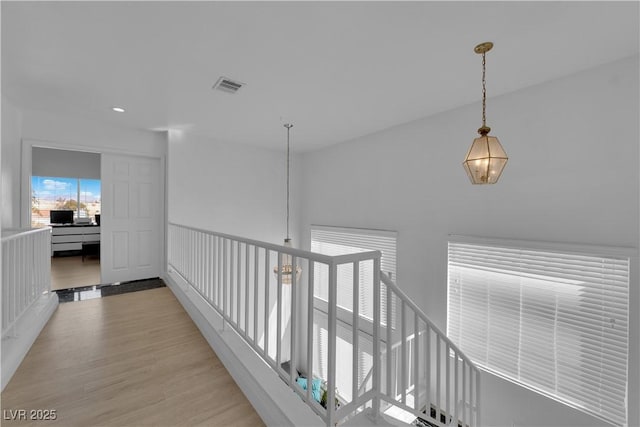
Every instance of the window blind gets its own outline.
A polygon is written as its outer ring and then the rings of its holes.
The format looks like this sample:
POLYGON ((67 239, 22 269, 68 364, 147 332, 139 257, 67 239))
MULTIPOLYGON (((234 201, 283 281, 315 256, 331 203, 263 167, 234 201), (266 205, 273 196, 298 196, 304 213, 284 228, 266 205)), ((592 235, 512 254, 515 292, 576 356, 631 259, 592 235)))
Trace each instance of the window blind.
MULTIPOLYGON (((381 270, 389 274, 396 281, 396 233, 391 231, 332 227, 312 225, 311 230, 311 251, 333 256, 377 250, 381 251, 381 270)), ((360 295, 360 304, 359 311, 363 317, 373 320, 373 261, 360 263, 359 279, 360 295)), ((340 265, 337 274, 337 305, 345 310, 352 311, 353 299, 353 265, 340 265)), ((315 297, 328 301, 328 270, 317 265, 313 275, 317 278, 315 289, 315 297)))
POLYGON ((627 426, 628 305, 629 289, 629 257, 591 252, 556 250, 550 244, 550 249, 530 248, 526 244, 506 245, 450 241, 448 247, 448 335, 474 362, 499 375, 618 426, 627 426))

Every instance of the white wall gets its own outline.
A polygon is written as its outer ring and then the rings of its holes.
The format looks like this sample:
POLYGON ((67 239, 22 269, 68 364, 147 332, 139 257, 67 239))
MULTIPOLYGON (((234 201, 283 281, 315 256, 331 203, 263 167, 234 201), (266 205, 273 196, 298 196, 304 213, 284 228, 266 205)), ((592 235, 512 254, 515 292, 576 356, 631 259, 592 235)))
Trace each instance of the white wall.
MULTIPOLYGON (((19 137, 9 139, 6 144, 3 136, 3 176, 5 164, 13 180, 27 189, 31 166, 31 147, 41 147, 104 153, 128 154, 160 158, 164 165, 167 144, 166 133, 131 129, 108 123, 91 120, 78 116, 72 116, 36 110, 16 108, 20 116, 19 137)), ((11 218, 6 221, 16 227, 20 225, 28 227, 29 198, 20 198, 21 192, 16 192, 9 197, 3 193, 3 207, 5 202, 13 204, 11 218)), ((3 128, 5 114, 3 110, 3 128)))
POLYGON ((21 127, 21 111, 3 96, 2 103, 1 149, 1 193, 2 197, 1 210, 1 224, 3 229, 16 228, 20 227, 19 214, 20 206, 19 202, 20 198, 20 149, 21 127))
MULTIPOLYGON (((487 123, 502 143, 510 159, 499 183, 492 186, 471 186, 461 164, 481 122, 481 107, 479 103, 396 127, 346 143, 302 155, 302 198, 303 249, 309 247, 309 224, 374 228, 398 231, 398 283, 440 327, 446 327, 447 234, 452 234, 621 246, 638 248, 639 224, 639 153, 638 56, 488 100, 487 123)), ((497 378, 485 374, 483 386, 483 424, 501 426, 597 426, 602 422, 497 378)), ((631 308, 631 379, 633 383, 629 402, 638 402, 638 276, 632 281, 631 308)), ((631 425, 638 425, 638 405, 632 405, 631 425)))
POLYGON ((22 109, 22 139, 55 143, 74 148, 99 151, 104 151, 133 154, 156 157, 162 157, 166 152, 166 136, 164 132, 155 132, 121 127, 116 125, 88 119, 78 116, 70 116, 42 111, 22 109))
MULTIPOLYGON (((276 151, 217 141, 178 131, 169 131, 168 178, 168 217, 170 222, 259 240, 282 245, 286 232, 286 204, 285 151, 276 151)), ((292 155, 291 166, 291 207, 290 232, 294 245, 299 247, 297 242, 298 228, 297 218, 294 214, 300 202, 297 174, 298 157, 292 155)))

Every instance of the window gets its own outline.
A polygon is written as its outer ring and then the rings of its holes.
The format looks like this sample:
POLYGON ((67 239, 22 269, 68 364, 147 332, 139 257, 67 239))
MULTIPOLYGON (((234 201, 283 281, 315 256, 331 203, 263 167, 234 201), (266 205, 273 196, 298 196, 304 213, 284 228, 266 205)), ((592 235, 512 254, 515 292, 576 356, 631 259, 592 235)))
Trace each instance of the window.
POLYGON ((448 335, 476 363, 491 372, 616 425, 627 425, 628 302, 629 290, 629 257, 609 250, 590 250, 551 246, 544 248, 531 244, 490 242, 463 239, 448 242, 448 335))
POLYGON ((31 185, 31 226, 37 228, 49 225, 49 211, 54 210, 74 210, 74 219, 87 217, 92 218, 101 210, 101 180, 64 177, 52 177, 32 176, 31 185))
MULTIPOLYGON (((396 233, 389 231, 319 226, 313 225, 311 229, 311 251, 333 256, 377 250, 381 251, 381 270, 389 274, 395 281, 396 275, 396 233)), ((359 274, 361 294, 359 312, 361 316, 371 321, 373 317, 373 262, 361 263, 359 274)), ((338 270, 337 306, 351 313, 353 301, 352 286, 353 269, 352 265, 341 265, 338 270)), ((328 301, 328 269, 317 264, 313 275, 318 278, 317 285, 314 289, 316 297, 324 301, 328 301)))
MULTIPOLYGON (((333 256, 377 250, 381 251, 381 269, 395 279, 396 275, 396 232, 386 231, 331 227, 312 225, 311 230, 311 251, 333 256)), ((337 274, 337 300, 338 312, 337 335, 337 363, 336 370, 337 388, 339 395, 347 401, 351 400, 352 389, 351 385, 353 368, 351 355, 353 350, 352 341, 353 337, 350 328, 352 321, 353 289, 352 283, 353 273, 353 265, 340 265, 337 274)), ((360 299, 359 311, 361 320, 359 324, 358 385, 361 388, 371 383, 372 351, 373 287, 373 262, 360 263, 359 277, 360 299)), ((328 289, 328 267, 317 263, 314 270, 314 290, 317 303, 314 330, 314 339, 319 345, 315 346, 314 363, 314 372, 323 378, 327 378, 327 311, 328 289)), ((385 319, 384 312, 381 319, 385 319)))

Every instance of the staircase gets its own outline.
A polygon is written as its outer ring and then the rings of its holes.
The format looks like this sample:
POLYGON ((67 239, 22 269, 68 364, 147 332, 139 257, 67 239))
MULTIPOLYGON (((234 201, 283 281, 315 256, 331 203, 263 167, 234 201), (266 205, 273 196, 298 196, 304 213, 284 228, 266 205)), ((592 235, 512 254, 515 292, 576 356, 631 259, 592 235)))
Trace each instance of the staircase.
POLYGON ((479 396, 480 376, 477 368, 380 269, 380 251, 334 256, 330 256, 170 223, 168 230, 168 276, 178 278, 219 316, 224 327, 235 334, 284 381, 287 387, 319 418, 317 423, 328 426, 369 424, 472 427, 480 425, 479 396), (373 293, 373 306, 365 309, 360 302, 361 292, 373 293), (337 295, 344 290, 346 276, 352 301, 348 303, 337 295))

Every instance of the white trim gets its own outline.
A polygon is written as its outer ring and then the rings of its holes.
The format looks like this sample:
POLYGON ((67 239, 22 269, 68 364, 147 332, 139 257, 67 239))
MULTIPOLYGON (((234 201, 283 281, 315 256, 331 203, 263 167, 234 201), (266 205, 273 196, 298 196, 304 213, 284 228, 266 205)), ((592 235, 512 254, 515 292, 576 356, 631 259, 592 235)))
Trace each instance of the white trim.
POLYGON ((346 233, 368 235, 372 235, 395 238, 397 239, 398 233, 397 231, 377 229, 362 228, 350 227, 342 227, 322 225, 314 224, 310 224, 310 230, 314 229, 319 230, 335 232, 340 233, 346 233))
POLYGON ((549 252, 567 252, 592 255, 602 255, 614 257, 637 257, 639 253, 638 248, 626 247, 620 247, 579 243, 550 242, 544 241, 491 238, 476 236, 471 236, 451 234, 447 236, 449 242, 460 243, 483 244, 481 245, 515 248, 524 248, 538 250, 543 250, 549 252))

